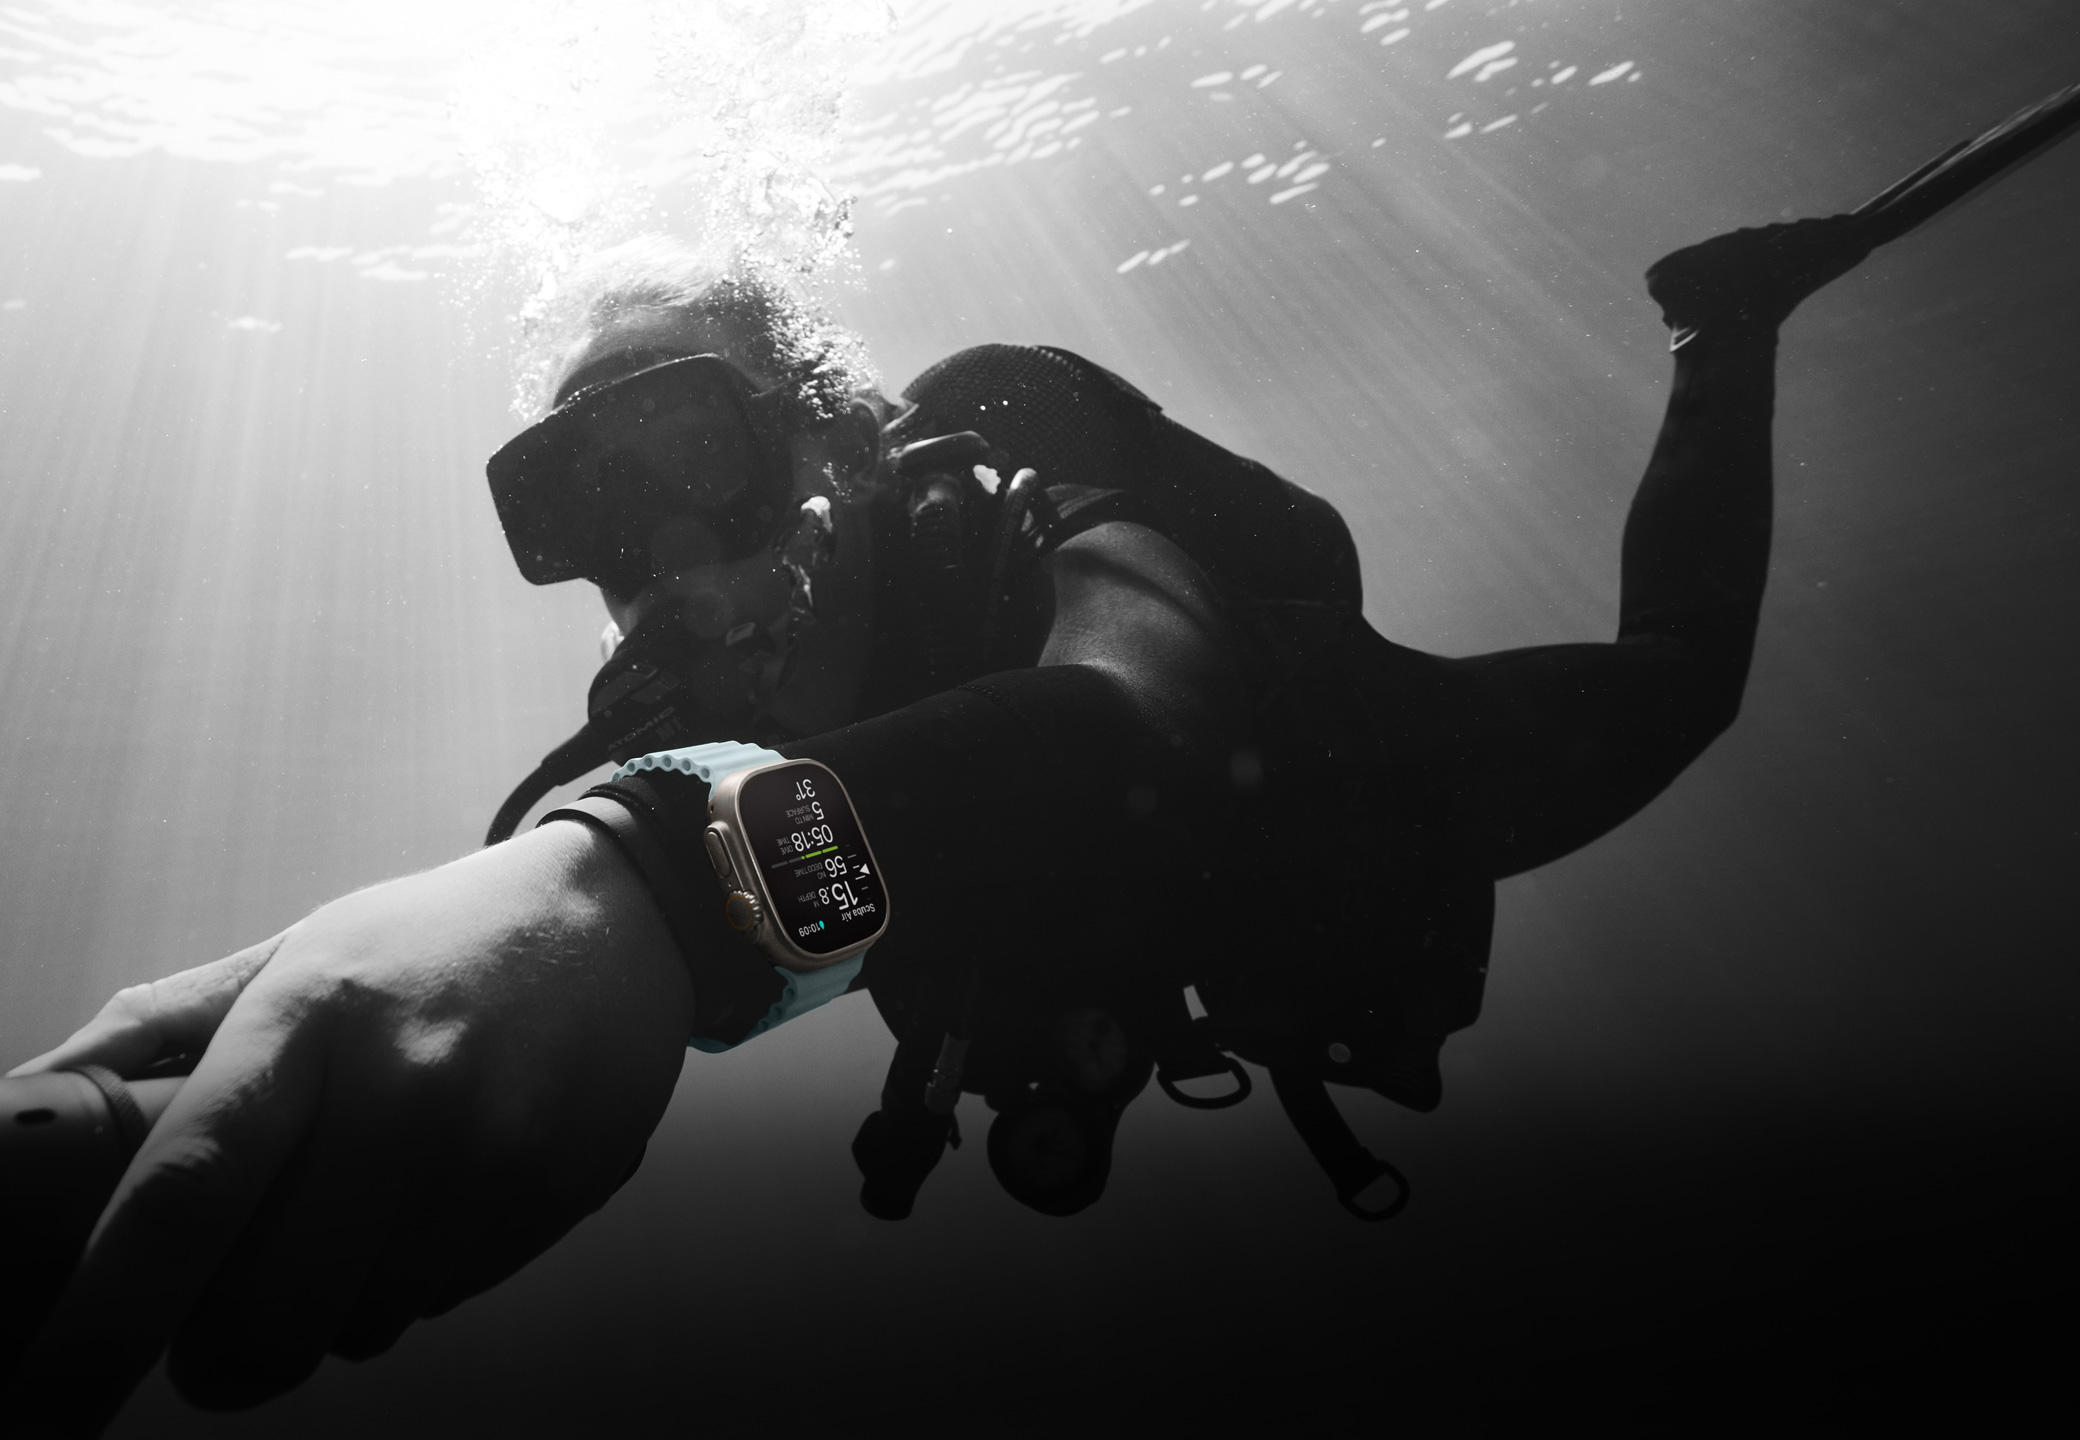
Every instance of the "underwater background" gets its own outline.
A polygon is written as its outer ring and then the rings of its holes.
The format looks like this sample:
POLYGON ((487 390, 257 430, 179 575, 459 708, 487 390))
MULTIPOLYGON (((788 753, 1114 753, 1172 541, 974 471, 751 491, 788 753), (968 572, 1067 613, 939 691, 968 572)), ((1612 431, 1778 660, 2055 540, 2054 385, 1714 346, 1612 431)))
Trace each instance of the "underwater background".
MULTIPOLYGON (((511 565, 481 472, 522 420, 531 318, 584 248, 648 226, 755 242, 804 265, 893 391, 941 355, 986 340, 1062 345, 1121 373, 1187 425, 1333 500, 1358 538, 1371 622, 1399 642, 1454 655, 1613 634, 1619 530, 1667 394, 1666 335, 1638 277, 1663 252, 1731 227, 1851 208, 1926 159, 2080 75, 2080 30, 2062 0, 1510 0, 1025 0, 996 4, 286 4, 23 0, 0 10, 0 1069, 55 1044, 118 987, 241 949, 342 892, 467 852, 510 787, 580 722, 604 614, 589 587, 529 588, 511 565)), ((725 1057, 693 1055, 641 1172, 608 1207, 508 1284, 253 1413, 207 1416, 148 1380, 114 1436, 734 1433, 1147 1433, 1227 1422, 1338 1433, 1553 1412, 1672 1427, 1933 1405, 1997 1415, 2069 1353, 2022 1312, 2070 1290, 2080 844, 2079 145, 2064 145, 1878 255, 1803 307, 1782 345, 1775 566, 1742 720, 1643 815, 1575 856, 1503 884, 1483 1018, 1444 1048, 1445 1104, 1421 1117, 1359 1090, 1337 1093, 1359 1135, 1414 1181, 1407 1213, 1381 1227, 1349 1219, 1270 1095, 1204 1114, 1146 1092, 1123 1120, 1106 1197, 1067 1221, 1024 1210, 987 1173, 980 1101, 907 1222, 868 1218, 848 1148, 894 1047, 867 999, 853 996, 725 1057)))

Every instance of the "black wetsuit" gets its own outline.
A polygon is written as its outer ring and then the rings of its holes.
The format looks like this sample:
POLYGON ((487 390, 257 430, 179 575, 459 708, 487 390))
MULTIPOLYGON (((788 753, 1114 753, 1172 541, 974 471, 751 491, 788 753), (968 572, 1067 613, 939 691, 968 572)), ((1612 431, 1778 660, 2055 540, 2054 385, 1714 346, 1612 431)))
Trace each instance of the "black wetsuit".
MULTIPOLYGON (((1258 1061, 1319 1063, 1333 1042, 1341 1074, 1424 1110, 1437 1102, 1437 1050, 1447 1033, 1476 1020, 1486 959, 1494 864, 1456 823, 1465 698, 1433 659, 1383 641, 1365 623, 1351 532, 1325 500, 1177 425, 1134 388, 1066 352, 990 344, 941 362, 910 387, 890 442, 975 430, 1044 477, 1052 515, 1026 526, 1008 567, 991 568, 999 533, 988 504, 977 504, 951 591, 920 585, 914 566, 886 563, 866 721, 781 748, 825 761, 843 775, 896 886, 896 919, 862 976, 897 1031, 937 1024, 961 985, 957 976, 981 952, 998 977, 1122 969, 1172 989, 1197 983, 1228 1048, 1258 1061), (1036 563, 1052 547, 1109 519, 1139 522, 1173 540, 1214 581, 1256 718, 1244 745, 1210 754, 1192 737, 1154 733, 1107 680, 1078 666, 1033 670, 1048 629, 1048 590, 1036 563), (918 633, 934 619, 970 629, 960 674, 920 674, 918 633), (976 644, 970 621, 990 608, 992 582, 1004 588, 989 645, 976 644)), ((706 884, 697 838, 706 789, 685 776, 648 776, 609 787, 674 831, 695 884, 706 884)))
MULTIPOLYGON (((779 747, 842 773, 892 882, 892 925, 860 976, 898 1036, 927 1036, 954 1023, 967 978, 985 973, 1008 1015, 1051 976, 1199 989, 1221 1046, 1272 1067, 1367 1085, 1421 1110, 1439 1100, 1438 1047, 1479 1013, 1496 879, 1577 850, 1658 794, 1737 713, 1767 566, 1771 350, 1694 348, 1680 359, 1666 424, 1629 519, 1617 643, 1536 647, 1452 661, 1389 643, 1364 623, 1351 533, 1328 503, 1183 428, 1116 376, 1066 352, 987 344, 934 366, 907 390, 892 442, 974 430, 1044 476, 1055 515, 1025 530, 1008 567, 989 562, 1000 535, 979 501, 957 565, 880 564, 876 654, 862 722, 779 747), (1253 716, 1241 746, 1163 729, 1092 667, 1035 665, 1048 633, 1052 587, 1035 560, 1071 535, 1111 519, 1146 524, 1186 551, 1217 590, 1253 716), (975 616, 999 616, 983 638, 975 616)), ((654 771, 604 788, 658 823, 695 891, 707 896, 700 780, 654 771)), ((770 981, 713 958, 696 984, 707 1035, 741 1031, 768 1005, 770 981)), ((692 948, 725 958, 741 950, 709 904, 716 935, 692 948)), ((901 557, 902 527, 885 515, 877 539, 901 557)))
MULTIPOLYGON (((1448 699, 1414 654, 1384 642, 1363 622, 1360 565, 1348 528, 1329 502, 1176 423, 1128 382, 1066 351, 998 345, 967 350, 932 367, 904 392, 912 407, 889 430, 894 442, 973 429, 1040 474, 1055 513, 1020 554, 1028 561, 1077 533, 1116 519, 1145 525, 1170 539, 1204 570, 1219 597, 1254 719, 1240 746, 1187 761, 1159 752, 1172 738, 1120 733, 1113 766, 1089 777, 1081 831, 1120 830, 1118 855, 1071 954, 1101 935, 1122 962, 1200 988, 1224 1044, 1256 1061, 1317 1064, 1333 1042, 1349 1057, 1334 1069, 1422 1109, 1438 1102, 1438 1046, 1478 1014, 1492 906, 1491 880, 1451 835, 1448 699), (1430 733, 1409 733, 1413 713, 1430 733)), ((1007 576, 1007 632, 978 669, 996 673, 1032 663, 1047 635, 1046 590, 1026 572, 1007 576)))

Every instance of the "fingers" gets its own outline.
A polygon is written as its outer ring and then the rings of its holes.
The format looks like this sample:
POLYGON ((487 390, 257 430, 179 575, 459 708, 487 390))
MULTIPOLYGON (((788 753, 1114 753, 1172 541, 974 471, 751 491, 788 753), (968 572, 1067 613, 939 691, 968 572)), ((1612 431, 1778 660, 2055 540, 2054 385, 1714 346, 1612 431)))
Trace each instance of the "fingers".
POLYGON ((407 1230, 395 1234, 369 1274, 360 1294, 332 1339, 331 1351, 350 1361, 362 1361, 388 1351, 416 1319, 437 1313, 435 1298, 448 1292, 457 1257, 471 1228, 459 1217, 451 1224, 438 1224, 422 1215, 407 1230))
MULTIPOLYGON (((467 1187, 448 1189, 438 1207, 422 1196, 409 1197, 405 1208, 412 1219, 396 1233, 371 1272, 354 1307, 333 1338, 332 1351, 351 1362, 364 1360, 389 1350, 415 1319, 440 1315, 507 1278, 559 1240, 577 1220, 567 1207, 535 1224, 515 1223, 510 1212, 525 1211, 523 1182, 516 1174, 502 1184, 494 1177, 477 1176, 467 1187)), ((599 1205, 625 1185, 639 1169, 648 1144, 640 1141, 612 1193, 600 1195, 599 1205)))
POLYGON ((545 1173, 529 1163, 478 1166, 466 1182, 446 1192, 443 1209, 457 1242, 444 1251, 442 1267, 421 1266, 414 1277, 423 1287, 417 1315, 435 1317, 502 1283, 561 1240, 572 1228, 606 1204, 639 1169, 648 1141, 638 1137, 622 1161, 602 1165, 605 1156, 580 1154, 579 1147, 567 1147, 557 1173, 545 1173), (592 1172, 589 1182, 570 1183, 579 1172, 592 1172))
POLYGON ((487 1231, 472 1235, 470 1244, 439 1287, 429 1292, 420 1312, 429 1317, 443 1315, 460 1304, 499 1285, 563 1238, 585 1215, 574 1212, 525 1213, 533 1207, 520 1207, 522 1214, 498 1218, 487 1231))
POLYGON ((249 982, 264 968, 287 933, 283 933, 218 961, 119 991, 88 1024, 57 1047, 7 1072, 13 1077, 86 1064, 99 1064, 127 1078, 162 1058, 180 1054, 200 1054, 249 982))
POLYGON ((72 1281, 21 1369, 21 1380, 6 1409, 9 1417, 68 1436, 95 1435, 115 1414, 236 1245, 272 1182, 295 1154, 317 1110, 323 1078, 317 1046, 287 1044, 285 1023, 262 1005, 236 1010, 127 1171, 88 1245, 72 1281))
POLYGON ((314 1371, 361 1294, 396 1223, 402 1202, 403 1173, 420 1168, 384 1152, 383 1138, 365 1117, 326 1112, 315 1135, 280 1175, 226 1262, 172 1343, 168 1372, 183 1397, 207 1409, 245 1408, 291 1389, 314 1371))

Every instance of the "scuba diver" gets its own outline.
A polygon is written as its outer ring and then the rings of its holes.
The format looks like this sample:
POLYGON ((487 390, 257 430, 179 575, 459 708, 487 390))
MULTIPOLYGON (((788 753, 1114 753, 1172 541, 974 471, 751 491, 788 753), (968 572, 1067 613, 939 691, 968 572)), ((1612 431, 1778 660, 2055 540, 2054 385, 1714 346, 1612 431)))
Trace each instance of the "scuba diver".
POLYGON ((658 273, 604 295, 548 414, 490 462, 494 498, 525 577, 600 585, 620 638, 592 690, 592 721, 524 784, 493 829, 507 831, 547 788, 614 759, 614 775, 520 834, 443 867, 346 896, 249 951, 118 995, 84 1030, 14 1074, 188 1075, 132 1160, 24 1370, 17 1402, 57 1433, 94 1433, 166 1346, 176 1386, 199 1405, 247 1406, 299 1384, 328 1352, 361 1359, 515 1271, 611 1196, 639 1162, 688 1047, 726 1050, 852 988, 869 990, 900 1042, 883 1103, 855 1143, 874 1213, 900 1216, 951 1133, 953 1096, 974 1089, 1000 1113, 989 1144, 998 1175, 1028 1205, 1068 1214, 1095 1198, 1118 1110, 1158 1069, 1175 1095, 1185 1081, 1262 1064, 1347 1205, 1384 1173, 1336 1117, 1322 1081, 1361 1083, 1419 1109, 1438 1103, 1438 1047, 1478 1013, 1495 882, 1570 853, 1642 809, 1736 718, 1752 652, 1771 539, 1771 424, 1779 328, 1801 301, 1886 242, 2064 132, 2080 113, 2071 90, 1921 169, 1854 214, 1740 231, 1666 256, 1647 275, 1675 341, 1669 409, 1626 523, 1616 637, 1452 659, 1395 645, 1363 621, 1356 549, 1327 502, 1190 432, 1123 380, 1062 350, 984 345, 928 369, 895 405, 854 390, 783 295, 743 274, 700 286, 658 273))

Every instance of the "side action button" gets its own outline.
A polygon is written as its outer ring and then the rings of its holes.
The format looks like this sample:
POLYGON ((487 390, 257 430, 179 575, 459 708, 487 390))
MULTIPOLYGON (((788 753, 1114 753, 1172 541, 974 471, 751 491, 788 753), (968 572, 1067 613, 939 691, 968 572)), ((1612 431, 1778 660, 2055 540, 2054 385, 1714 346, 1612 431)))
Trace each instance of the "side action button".
POLYGON ((726 890, 737 888, 733 871, 720 835, 715 827, 711 825, 704 832, 704 845, 713 870, 726 890))

